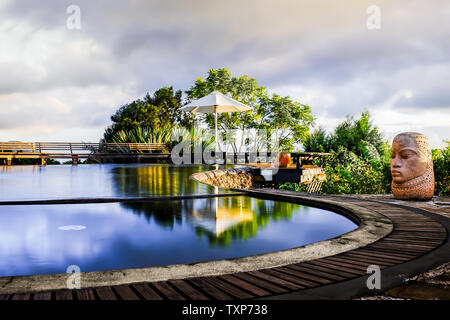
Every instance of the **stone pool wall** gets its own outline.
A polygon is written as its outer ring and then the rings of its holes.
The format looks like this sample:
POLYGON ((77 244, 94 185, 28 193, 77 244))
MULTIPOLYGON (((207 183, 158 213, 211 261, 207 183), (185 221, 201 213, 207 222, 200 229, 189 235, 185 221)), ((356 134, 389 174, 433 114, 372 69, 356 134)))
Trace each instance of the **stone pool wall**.
POLYGON ((255 184, 255 177, 253 173, 251 168, 235 168, 233 169, 221 169, 203 172, 196 173, 190 176, 191 178, 200 182, 203 183, 219 187, 233 189, 242 189, 247 190, 253 188, 255 184))
MULTIPOLYGON (((223 188, 247 190, 257 187, 261 187, 258 184, 265 181, 264 177, 259 173, 258 173, 261 168, 249 167, 244 168, 220 169, 196 173, 190 176, 191 178, 199 182, 223 188)), ((298 182, 307 185, 307 192, 316 192, 320 190, 322 184, 325 179, 325 173, 323 168, 312 166, 302 168, 302 174, 298 182)))

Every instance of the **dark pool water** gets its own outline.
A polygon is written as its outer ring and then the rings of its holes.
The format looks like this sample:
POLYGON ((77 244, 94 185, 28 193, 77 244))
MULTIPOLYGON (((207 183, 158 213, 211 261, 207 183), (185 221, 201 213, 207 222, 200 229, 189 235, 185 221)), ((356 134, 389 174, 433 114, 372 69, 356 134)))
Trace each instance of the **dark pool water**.
MULTIPOLYGON (((126 203, 45 205, 0 205, 0 276, 64 273, 69 265, 77 265, 83 271, 146 267, 239 257, 288 249, 335 237, 355 229, 356 225, 345 217, 328 211, 296 204, 238 196, 189 200, 126 203)), ((77 167, 64 166, 40 168, 16 167, 0 174, 0 196, 1 200, 51 198, 196 194, 212 193, 215 189, 188 179, 190 174, 206 169, 204 167, 183 167, 132 165, 81 165, 77 167)))
MULTIPOLYGON (((206 165, 190 166, 174 166, 162 164, 149 165, 145 164, 128 165, 124 164, 93 164, 76 166, 66 165, 32 166, 0 166, 0 200, 22 200, 91 197, 131 197, 142 196, 203 194, 214 193, 214 187, 199 183, 189 178, 193 173, 215 169, 215 167, 206 165)), ((220 190, 221 194, 228 191, 220 190)))

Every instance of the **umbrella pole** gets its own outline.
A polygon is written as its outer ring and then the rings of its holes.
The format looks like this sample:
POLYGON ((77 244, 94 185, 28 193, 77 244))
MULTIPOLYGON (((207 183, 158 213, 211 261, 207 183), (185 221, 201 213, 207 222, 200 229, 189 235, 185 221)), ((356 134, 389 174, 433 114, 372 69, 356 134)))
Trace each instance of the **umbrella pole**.
POLYGON ((215 155, 216 171, 218 168, 217 160, 218 144, 218 134, 217 129, 218 131, 217 118, 217 108, 215 111, 215 155))
POLYGON ((218 136, 217 129, 218 131, 217 118, 217 112, 215 112, 215 151, 217 154, 218 150, 218 136))

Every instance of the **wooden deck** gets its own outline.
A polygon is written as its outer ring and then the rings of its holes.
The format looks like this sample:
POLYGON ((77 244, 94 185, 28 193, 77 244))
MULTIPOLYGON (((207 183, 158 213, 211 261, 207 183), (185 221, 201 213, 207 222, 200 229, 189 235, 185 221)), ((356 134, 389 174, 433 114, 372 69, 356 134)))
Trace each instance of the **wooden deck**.
MULTIPOLYGON (((437 248, 447 240, 447 232, 446 228, 433 219, 412 210, 388 204, 347 198, 341 200, 373 210, 389 218, 394 223, 394 229, 389 235, 380 240, 366 246, 332 256, 322 258, 290 265, 249 272, 243 272, 218 276, 201 277, 157 282, 138 283, 126 285, 100 287, 75 290, 62 290, 46 292, 4 295, 0 296, 0 300, 235 300, 261 298, 313 288, 345 281, 367 275, 367 266, 372 265, 377 265, 382 269, 398 266, 404 263, 422 256, 437 248)), ((320 199, 322 196, 312 194, 312 198, 320 199)), ((324 197, 324 198, 340 199, 336 197, 324 197)))
MULTIPOLYGON (((171 160, 171 154, 167 145, 163 143, 112 143, 68 142, 24 142, 16 141, 4 142, 0 141, 0 164, 12 165, 12 159, 39 159, 42 165, 46 164, 47 159, 72 159, 73 164, 78 164, 79 159, 104 159, 135 158, 138 163, 142 159, 160 159, 171 160)), ((220 163, 229 164, 251 164, 263 167, 268 167, 272 164, 273 158, 279 153, 265 152, 240 152, 236 153, 224 152, 212 152, 212 157, 217 159, 220 163)), ((302 153, 290 153, 293 161, 289 168, 294 169, 301 170, 302 165, 306 165, 318 157, 330 155, 329 153, 325 153, 304 152, 302 153)), ((197 154, 191 153, 191 163, 196 163, 198 157, 203 160, 203 153, 197 154)))
POLYGON ((136 157, 137 159, 144 158, 169 158, 170 154, 166 145, 162 143, 92 143, 70 142, 0 142, 0 160, 4 159, 4 161, 7 165, 11 165, 13 159, 40 159, 42 165, 45 165, 47 159, 62 159, 67 158, 73 160, 74 164, 78 164, 78 159, 83 158, 109 159, 113 158, 136 157))

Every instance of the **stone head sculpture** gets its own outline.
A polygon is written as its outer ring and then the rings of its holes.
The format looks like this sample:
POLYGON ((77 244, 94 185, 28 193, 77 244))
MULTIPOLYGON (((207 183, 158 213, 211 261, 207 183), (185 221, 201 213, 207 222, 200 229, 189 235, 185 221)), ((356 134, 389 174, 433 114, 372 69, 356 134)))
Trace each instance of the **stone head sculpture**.
POLYGON ((406 132, 397 135, 394 139, 392 144, 390 165, 392 177, 392 183, 391 187, 394 198, 399 199, 410 199, 427 200, 431 199, 434 193, 434 178, 433 165, 431 151, 428 140, 425 136, 419 133, 411 132, 406 132))

